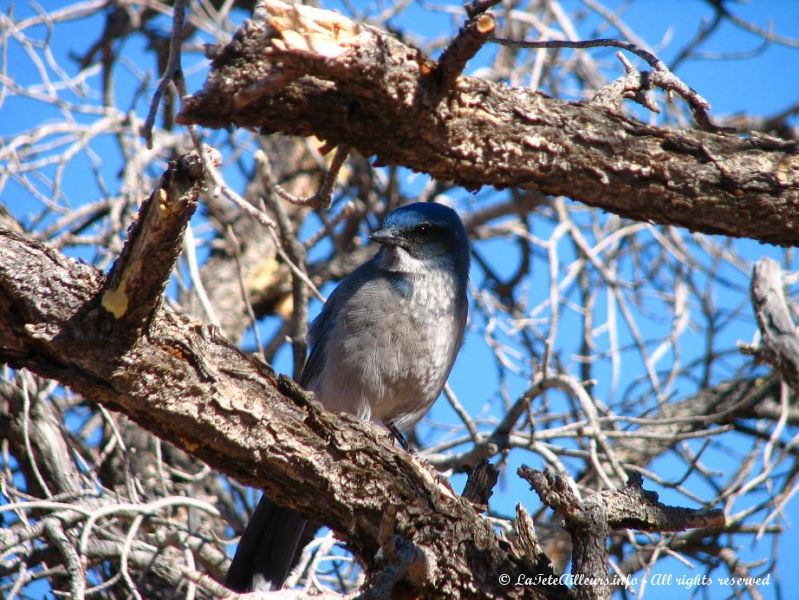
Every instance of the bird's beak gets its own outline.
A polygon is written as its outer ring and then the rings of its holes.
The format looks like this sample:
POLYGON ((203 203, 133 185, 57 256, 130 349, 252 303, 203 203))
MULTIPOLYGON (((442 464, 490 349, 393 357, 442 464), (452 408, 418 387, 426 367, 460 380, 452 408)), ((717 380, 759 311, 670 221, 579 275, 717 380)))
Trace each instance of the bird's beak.
POLYGON ((406 244, 406 240, 401 234, 399 230, 391 228, 385 228, 374 232, 369 236, 370 240, 384 245, 399 246, 404 247, 406 244))

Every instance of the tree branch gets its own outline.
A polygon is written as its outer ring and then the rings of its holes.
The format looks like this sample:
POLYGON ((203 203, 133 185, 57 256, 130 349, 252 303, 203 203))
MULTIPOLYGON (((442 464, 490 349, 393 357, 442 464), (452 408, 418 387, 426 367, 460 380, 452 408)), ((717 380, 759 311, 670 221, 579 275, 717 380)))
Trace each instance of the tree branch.
POLYGON ((143 211, 111 276, 106 280, 97 268, 73 261, 8 229, 0 229, 0 361, 19 369, 23 367, 59 381, 98 403, 125 413, 142 426, 243 483, 265 488, 269 497, 333 528, 348 544, 371 578, 389 577, 397 568, 381 554, 380 532, 386 506, 397 506, 393 535, 411 556, 425 556, 425 569, 412 568, 392 582, 394 586, 409 587, 421 597, 462 596, 464 590, 481 590, 477 595, 564 599, 568 594, 564 587, 519 587, 509 591, 497 581, 497 573, 535 572, 532 559, 518 555, 504 545, 467 500, 455 495, 413 456, 396 449, 385 432, 352 416, 328 413, 289 380, 277 377, 270 368, 243 355, 209 328, 176 314, 152 300, 153 281, 123 274, 141 273, 150 265, 166 279, 172 265, 155 265, 149 251, 164 248, 138 237, 161 230, 147 227, 149 210, 175 215, 196 201, 199 179, 174 177, 183 159, 171 164, 151 202, 143 203, 143 211), (110 289, 123 290, 128 304, 102 302, 110 289), (133 336, 127 318, 135 316, 135 324, 146 324, 140 335, 133 336), (164 182, 182 181, 182 185, 168 186, 164 182), (141 290, 133 282, 143 281, 141 290))
POLYGON ((178 121, 214 127, 238 126, 259 128, 265 133, 279 132, 323 138, 330 145, 348 145, 365 156, 375 156, 377 164, 399 164, 474 189, 486 185, 523 188, 573 198, 629 218, 784 245, 799 243, 799 224, 793 208, 799 200, 799 156, 795 142, 759 135, 744 137, 730 134, 656 128, 588 103, 568 103, 527 90, 460 76, 442 102, 431 108, 426 99, 436 85, 435 64, 426 55, 378 29, 352 22, 338 14, 267 0, 226 46, 211 49, 212 69, 203 90, 186 99, 178 121))
MULTIPOLYGON (((199 154, 192 152, 173 162, 162 177, 156 190, 141 206, 138 219, 132 223, 129 233, 129 241, 115 263, 105 283, 101 296, 101 306, 116 319, 134 328, 138 332, 142 330, 160 305, 166 284, 179 254, 185 229, 196 208, 198 196, 203 183, 203 168, 199 154)), ((219 164, 219 154, 212 150, 212 160, 219 164)))
POLYGON ((799 390, 799 337, 784 294, 781 269, 777 262, 768 258, 763 258, 756 263, 753 269, 751 284, 751 294, 753 307, 763 339, 762 346, 754 348, 747 346, 741 346, 741 350, 754 355, 763 362, 771 364, 781 375, 787 384, 795 390, 799 390))
POLYGON ((566 529, 571 533, 574 548, 573 555, 572 573, 576 578, 576 598, 609 598, 613 583, 608 575, 606 540, 611 529, 626 529, 631 528, 649 531, 680 531, 691 528, 722 527, 726 524, 723 510, 695 510, 665 505, 659 502, 657 494, 643 490, 641 475, 632 474, 624 488, 619 490, 608 490, 594 494, 583 500, 579 500, 563 477, 521 466, 518 472, 521 477, 529 482, 542 501, 564 517, 566 529))

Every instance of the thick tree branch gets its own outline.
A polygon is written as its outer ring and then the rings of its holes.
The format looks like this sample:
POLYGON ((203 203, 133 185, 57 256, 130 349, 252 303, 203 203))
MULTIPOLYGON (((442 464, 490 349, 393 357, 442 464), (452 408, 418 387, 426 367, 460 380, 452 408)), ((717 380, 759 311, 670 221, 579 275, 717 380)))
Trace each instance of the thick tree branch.
POLYGON ((233 125, 296 135, 315 135, 333 145, 348 145, 365 156, 375 156, 378 163, 402 165, 473 189, 485 185, 522 188, 571 197, 629 218, 684 226, 692 230, 750 238, 786 246, 799 242, 799 221, 795 208, 799 200, 799 155, 796 143, 760 135, 749 136, 656 128, 589 104, 564 102, 529 91, 468 77, 459 77, 443 100, 432 108, 427 100, 436 89, 435 62, 379 29, 353 22, 335 13, 268 0, 256 11, 254 20, 245 24, 228 45, 210 50, 213 66, 203 90, 186 99, 178 121, 214 127, 233 125))
MULTIPOLYGON (((481 518, 468 501, 451 493, 416 458, 396 449, 384 431, 350 416, 328 413, 285 378, 278 378, 269 367, 248 358, 207 328, 152 302, 154 286, 142 284, 149 292, 133 288, 129 277, 124 297, 129 300, 125 311, 115 310, 125 303, 103 303, 108 289, 114 289, 95 267, 79 263, 7 229, 0 229, 0 361, 56 379, 89 398, 126 414, 147 429, 197 456, 218 470, 248 484, 265 488, 270 497, 332 527, 344 538, 372 578, 386 577, 390 569, 394 587, 411 588, 421 597, 505 596, 563 598, 569 595, 563 587, 503 588, 497 579, 499 573, 535 572, 533 559, 519 555, 500 541, 489 523, 481 518), (427 556, 422 576, 417 568, 396 575, 397 565, 385 561, 379 534, 387 506, 398 507, 392 529, 398 544, 413 554, 427 556), (142 335, 131 336, 129 316, 148 325, 142 335), (155 312, 146 315, 145 305, 155 312)), ((143 214, 114 272, 143 273, 143 266, 153 264, 146 248, 161 248, 135 236, 154 231, 143 214)), ((162 185, 176 174, 167 173, 154 197, 168 214, 179 214, 178 205, 189 210, 199 190, 197 177, 184 178, 182 186, 162 185)), ((143 212, 156 209, 152 203, 145 203, 143 212)), ((180 160, 169 169, 179 169, 180 160)))

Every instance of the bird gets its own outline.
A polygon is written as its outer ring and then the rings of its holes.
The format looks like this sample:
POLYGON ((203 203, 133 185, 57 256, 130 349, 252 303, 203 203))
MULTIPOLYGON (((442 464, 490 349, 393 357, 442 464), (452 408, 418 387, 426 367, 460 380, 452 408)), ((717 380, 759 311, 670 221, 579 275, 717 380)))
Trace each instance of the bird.
MULTIPOLYGON (((467 289, 470 263, 470 249, 467 232, 456 211, 441 204, 416 202, 395 209, 385 217, 382 227, 368 237, 379 245, 378 252, 339 283, 308 330, 310 354, 298 381, 328 410, 349 413, 382 425, 395 433, 411 428, 425 415, 444 387, 463 341, 468 311, 467 289)), ((292 566, 307 521, 295 510, 275 504, 264 495, 250 518, 227 573, 226 587, 238 592, 280 590, 292 566)))

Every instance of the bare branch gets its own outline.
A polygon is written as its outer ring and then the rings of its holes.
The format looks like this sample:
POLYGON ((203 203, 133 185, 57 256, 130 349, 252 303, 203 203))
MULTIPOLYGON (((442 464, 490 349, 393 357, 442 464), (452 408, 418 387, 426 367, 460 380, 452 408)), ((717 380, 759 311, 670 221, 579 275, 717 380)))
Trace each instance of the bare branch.
POLYGON ((763 258, 753 267, 751 289, 752 302, 763 339, 763 346, 758 348, 742 347, 748 353, 752 353, 761 360, 773 365, 780 373, 786 382, 796 390, 799 389, 799 337, 784 294, 781 270, 778 263, 768 258, 763 258))

